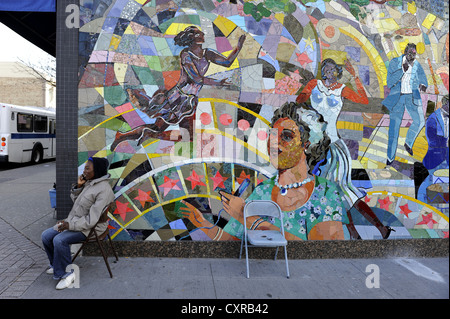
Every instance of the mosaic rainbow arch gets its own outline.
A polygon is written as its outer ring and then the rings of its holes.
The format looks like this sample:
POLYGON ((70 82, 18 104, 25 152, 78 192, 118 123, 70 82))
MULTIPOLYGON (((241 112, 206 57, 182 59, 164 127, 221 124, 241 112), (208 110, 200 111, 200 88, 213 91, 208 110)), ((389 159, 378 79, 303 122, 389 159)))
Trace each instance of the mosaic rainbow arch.
MULTIPOLYGON (((424 69, 430 86, 422 96, 425 119, 441 108, 443 97, 448 94, 448 17, 437 6, 425 5, 426 1, 376 1, 354 0, 286 1, 170 0, 81 0, 81 25, 79 35, 79 69, 78 162, 80 172, 89 156, 107 157, 111 164, 109 171, 116 198, 111 217, 110 232, 115 240, 172 240, 223 240, 238 239, 226 233, 227 214, 223 211, 218 190, 234 191, 246 177, 253 183, 243 196, 248 196, 258 184, 273 176, 277 171, 270 165, 267 149, 268 132, 274 111, 286 102, 294 101, 309 80, 320 77, 321 60, 331 58, 341 65, 346 58, 351 61, 369 97, 368 106, 345 102, 335 127, 351 152, 353 183, 368 194, 363 198, 383 223, 395 229, 390 238, 448 238, 448 159, 430 169, 422 163, 431 145, 425 127, 420 133, 413 147, 414 156, 398 146, 395 166, 385 166, 389 119, 380 104, 387 93, 386 78, 390 60, 401 55, 407 43, 417 44, 418 60, 424 69), (242 50, 230 66, 210 64, 204 76, 217 80, 226 79, 230 83, 226 87, 205 85, 199 90, 192 139, 188 141, 173 141, 151 137, 143 141, 127 140, 111 150, 117 131, 126 132, 152 121, 127 93, 127 89, 140 90, 150 96, 159 90, 169 90, 177 84, 181 71, 180 53, 184 48, 175 44, 174 38, 188 26, 195 26, 205 34, 203 47, 216 51, 226 57, 232 53, 241 35, 246 35, 242 50), (211 232, 186 214, 186 201, 193 205, 217 230, 211 232)), ((353 220, 363 240, 382 238, 377 230, 357 214, 353 214, 353 220)), ((405 112, 400 130, 399 145, 403 145, 412 118, 405 112)), ((349 76, 345 71, 341 83, 355 87, 349 76)), ((179 128, 176 123, 166 130, 179 128)), ((446 1, 433 1, 442 5, 446 1)))

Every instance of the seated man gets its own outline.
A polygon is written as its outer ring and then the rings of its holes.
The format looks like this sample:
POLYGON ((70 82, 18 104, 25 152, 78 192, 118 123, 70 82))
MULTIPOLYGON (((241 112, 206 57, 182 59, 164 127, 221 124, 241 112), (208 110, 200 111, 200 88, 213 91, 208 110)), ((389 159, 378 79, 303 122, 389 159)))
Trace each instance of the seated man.
MULTIPOLYGON (((85 240, 90 231, 98 221, 104 208, 113 201, 115 197, 108 180, 110 176, 107 172, 109 164, 107 159, 103 158, 91 158, 86 163, 83 173, 78 179, 77 184, 74 184, 71 190, 71 197, 74 202, 74 204, 66 219, 58 222, 55 226, 45 230, 42 234, 42 241, 50 263, 50 267, 46 272, 53 275, 54 280, 60 280, 55 289, 63 289, 69 287, 75 280, 75 273, 71 272, 66 272, 66 267, 71 264, 71 258, 70 245, 85 240)), ((103 233, 107 228, 107 222, 97 224, 96 232, 103 233)))

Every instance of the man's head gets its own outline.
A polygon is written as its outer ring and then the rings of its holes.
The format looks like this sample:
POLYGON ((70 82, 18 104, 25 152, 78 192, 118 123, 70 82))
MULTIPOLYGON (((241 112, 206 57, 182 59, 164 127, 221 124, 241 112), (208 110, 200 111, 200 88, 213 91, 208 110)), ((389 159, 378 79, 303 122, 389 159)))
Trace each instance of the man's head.
POLYGON ((105 175, 106 175, 108 170, 109 164, 108 160, 105 158, 90 157, 86 163, 83 174, 87 180, 96 179, 105 175))
POLYGON ((416 57, 417 53, 416 46, 414 43, 408 43, 404 51, 404 55, 406 56, 406 60, 410 63, 414 61, 416 57))

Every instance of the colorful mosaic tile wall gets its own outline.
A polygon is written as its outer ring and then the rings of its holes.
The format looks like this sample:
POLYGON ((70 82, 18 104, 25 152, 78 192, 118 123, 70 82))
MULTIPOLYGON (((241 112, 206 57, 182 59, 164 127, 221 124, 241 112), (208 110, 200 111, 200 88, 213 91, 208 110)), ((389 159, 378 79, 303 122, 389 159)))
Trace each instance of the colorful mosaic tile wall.
MULTIPOLYGON (((241 199, 271 199, 278 202, 285 212, 284 225, 288 239, 346 239, 449 238, 448 80, 449 58, 448 2, 443 0, 428 1, 342 0, 233 0, 81 0, 81 26, 79 32, 79 66, 78 157, 80 174, 89 156, 106 157, 111 164, 109 170, 116 197, 111 214, 110 232, 114 239, 127 241, 236 240, 242 235, 242 220, 224 206, 220 191, 233 194, 248 178, 251 185, 241 194, 241 199), (290 189, 277 186, 277 176, 285 171, 273 164, 270 128, 283 122, 272 122, 275 112, 283 108, 298 110, 301 119, 309 125, 307 115, 323 115, 319 133, 325 131, 330 143, 323 151, 314 150, 320 161, 305 164, 313 176, 304 186, 292 184, 290 189), (303 188, 310 192, 304 201, 299 200, 303 188), (297 203, 292 207, 285 203, 288 198, 297 203), (302 104, 303 114, 294 102, 302 104), (405 53, 412 52, 412 62, 405 53)), ((293 143, 281 134, 282 138, 307 154, 302 142, 293 143)), ((319 143, 312 128, 308 143, 319 143)), ((254 222, 252 228, 269 221, 261 219, 254 222)))

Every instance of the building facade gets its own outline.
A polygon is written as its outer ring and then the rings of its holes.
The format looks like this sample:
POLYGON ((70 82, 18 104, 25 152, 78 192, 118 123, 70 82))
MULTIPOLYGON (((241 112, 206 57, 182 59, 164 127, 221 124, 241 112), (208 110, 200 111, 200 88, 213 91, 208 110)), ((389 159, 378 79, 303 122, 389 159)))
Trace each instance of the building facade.
POLYGON ((0 62, 0 100, 4 103, 26 106, 56 107, 56 88, 40 77, 29 67, 19 62, 0 62))

